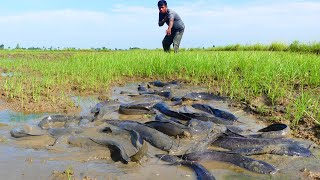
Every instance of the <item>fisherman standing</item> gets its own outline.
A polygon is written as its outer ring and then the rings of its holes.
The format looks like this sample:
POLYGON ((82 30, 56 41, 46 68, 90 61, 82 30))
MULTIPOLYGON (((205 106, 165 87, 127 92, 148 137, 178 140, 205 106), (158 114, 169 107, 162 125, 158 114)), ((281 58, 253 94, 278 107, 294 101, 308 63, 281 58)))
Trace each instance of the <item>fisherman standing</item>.
POLYGON ((158 2, 159 14, 159 20, 158 24, 159 26, 163 26, 165 22, 168 26, 168 28, 166 31, 166 35, 163 40, 162 42, 163 48, 165 52, 170 52, 170 48, 171 44, 173 44, 174 52, 177 53, 179 48, 180 43, 184 32, 185 26, 182 20, 178 14, 174 11, 170 9, 167 8, 167 3, 165 0, 161 0, 158 2))

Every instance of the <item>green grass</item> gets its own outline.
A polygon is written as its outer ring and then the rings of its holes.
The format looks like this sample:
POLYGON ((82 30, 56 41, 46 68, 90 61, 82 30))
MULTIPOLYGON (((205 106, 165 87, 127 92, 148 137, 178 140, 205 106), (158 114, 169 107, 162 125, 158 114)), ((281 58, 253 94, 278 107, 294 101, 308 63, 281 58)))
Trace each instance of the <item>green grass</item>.
POLYGON ((260 44, 260 43, 249 45, 251 44, 245 45, 240 45, 240 44, 224 46, 220 46, 211 48, 199 49, 192 49, 195 50, 216 51, 277 51, 296 52, 311 53, 320 54, 320 42, 318 42, 302 43, 298 41, 295 41, 290 44, 285 43, 281 42, 274 42, 269 45, 260 44))
MULTIPOLYGON (((29 96, 33 102, 46 101, 57 101, 55 93, 59 92, 60 98, 67 98, 69 93, 67 87, 72 87, 81 92, 96 92, 107 91, 111 84, 123 78, 135 80, 143 78, 166 80, 172 80, 176 79, 188 81, 192 84, 200 84, 207 87, 216 93, 228 96, 233 99, 250 103, 255 98, 263 96, 271 102, 270 106, 284 103, 288 110, 287 118, 295 125, 304 117, 313 118, 315 123, 319 123, 320 112, 319 114, 320 60, 320 56, 310 53, 295 53, 287 52, 287 47, 277 43, 270 44, 269 50, 281 49, 284 51, 227 51, 185 50, 177 54, 168 54, 158 50, 141 50, 98 52, 93 51, 89 52, 76 51, 64 57, 64 52, 58 52, 40 51, 29 52, 21 51, 1 51, 0 66, 8 72, 13 72, 17 74, 11 77, 2 77, 1 86, 8 98, 20 98, 23 103, 30 101, 29 96), (53 60, 45 58, 41 55, 50 53, 54 57, 60 57, 53 60), (5 55, 13 53, 25 55, 9 58, 5 55)), ((263 46, 258 44, 250 48, 254 50, 263 46)), ((230 48, 241 48, 240 44, 230 48)))

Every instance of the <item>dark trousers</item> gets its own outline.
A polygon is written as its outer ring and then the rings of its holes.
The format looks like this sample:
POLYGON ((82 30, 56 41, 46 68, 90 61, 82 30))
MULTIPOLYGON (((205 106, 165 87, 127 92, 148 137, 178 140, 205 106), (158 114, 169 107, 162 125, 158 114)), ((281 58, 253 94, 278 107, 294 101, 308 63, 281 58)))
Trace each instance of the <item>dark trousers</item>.
POLYGON ((165 52, 170 52, 170 48, 171 44, 173 44, 174 52, 177 53, 179 49, 180 44, 184 31, 175 31, 177 32, 174 32, 170 35, 166 35, 163 40, 162 42, 163 48, 165 52))

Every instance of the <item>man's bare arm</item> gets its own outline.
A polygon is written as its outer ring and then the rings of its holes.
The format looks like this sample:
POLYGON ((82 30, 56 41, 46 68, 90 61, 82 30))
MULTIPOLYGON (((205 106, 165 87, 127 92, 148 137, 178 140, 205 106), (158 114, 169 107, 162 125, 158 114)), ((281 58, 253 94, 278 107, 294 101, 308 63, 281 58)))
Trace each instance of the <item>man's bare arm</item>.
POLYGON ((174 20, 172 20, 174 19, 170 20, 168 28, 166 32, 167 35, 171 35, 171 31, 173 26, 174 20))

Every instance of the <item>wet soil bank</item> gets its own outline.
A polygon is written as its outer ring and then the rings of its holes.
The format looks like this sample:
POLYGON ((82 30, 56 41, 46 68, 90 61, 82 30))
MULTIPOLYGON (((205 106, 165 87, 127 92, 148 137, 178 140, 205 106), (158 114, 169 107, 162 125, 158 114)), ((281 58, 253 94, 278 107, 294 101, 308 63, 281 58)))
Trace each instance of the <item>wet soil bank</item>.
MULTIPOLYGON (((291 120, 287 118, 286 111, 286 106, 284 105, 278 105, 274 107, 272 106, 267 106, 264 99, 262 98, 257 98, 256 101, 252 102, 253 103, 242 102, 231 100, 228 103, 229 106, 239 108, 253 115, 258 119, 263 122, 268 124, 277 122, 286 124, 291 125, 291 120), (264 106, 264 111, 262 112, 260 108, 262 103, 264 106)), ((313 118, 311 117, 303 117, 299 122, 299 124, 294 126, 290 126, 292 133, 293 136, 299 138, 310 140, 319 145, 320 145, 320 126, 316 124, 315 123, 313 118)))

